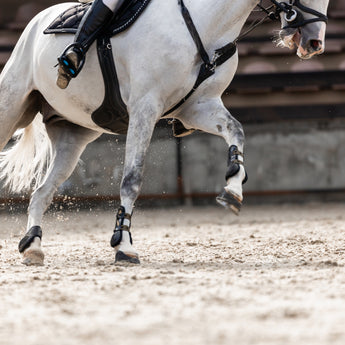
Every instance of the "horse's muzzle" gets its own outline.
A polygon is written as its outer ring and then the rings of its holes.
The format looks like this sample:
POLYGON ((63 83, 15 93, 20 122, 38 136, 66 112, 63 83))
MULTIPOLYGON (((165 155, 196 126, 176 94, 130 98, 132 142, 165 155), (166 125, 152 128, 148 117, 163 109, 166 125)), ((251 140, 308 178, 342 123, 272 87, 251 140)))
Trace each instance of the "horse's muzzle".
POLYGON ((279 36, 280 41, 282 45, 291 49, 297 48, 297 55, 302 59, 309 59, 316 55, 322 54, 324 51, 324 41, 319 38, 320 37, 314 38, 309 38, 307 41, 303 36, 301 30, 297 29, 293 30, 289 29, 287 30, 281 30, 279 36))
POLYGON ((300 58, 304 59, 308 59, 316 55, 322 54, 324 51, 324 44, 322 40, 316 39, 309 39, 305 45, 300 45, 298 48, 297 54, 300 58))

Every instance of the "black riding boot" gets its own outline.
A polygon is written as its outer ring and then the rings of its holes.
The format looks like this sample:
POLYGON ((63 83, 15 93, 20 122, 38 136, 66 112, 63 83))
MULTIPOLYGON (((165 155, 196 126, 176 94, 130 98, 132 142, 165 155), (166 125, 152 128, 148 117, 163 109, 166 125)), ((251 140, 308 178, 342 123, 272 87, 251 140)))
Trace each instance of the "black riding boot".
POLYGON ((102 0, 95 0, 91 7, 83 18, 78 28, 78 30, 75 36, 74 43, 66 48, 62 55, 58 58, 59 64, 57 84, 61 89, 65 89, 68 85, 71 78, 75 78, 79 73, 83 66, 85 61, 85 54, 98 35, 110 21, 114 14, 107 6, 103 4, 102 0))

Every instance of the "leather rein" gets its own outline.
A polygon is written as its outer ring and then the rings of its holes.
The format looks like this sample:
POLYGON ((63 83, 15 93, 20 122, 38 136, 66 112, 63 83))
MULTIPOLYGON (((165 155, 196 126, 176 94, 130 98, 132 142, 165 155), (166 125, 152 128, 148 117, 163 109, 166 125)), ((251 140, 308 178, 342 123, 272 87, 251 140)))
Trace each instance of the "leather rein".
POLYGON ((275 0, 269 0, 272 2, 272 6, 266 8, 261 5, 262 1, 258 5, 261 11, 266 13, 266 16, 252 24, 247 31, 246 31, 234 40, 221 48, 216 49, 211 60, 204 46, 187 7, 185 5, 183 0, 178 0, 184 20, 196 46, 200 56, 203 62, 200 68, 197 79, 191 91, 177 104, 173 108, 166 112, 163 116, 169 115, 175 111, 189 99, 200 85, 201 83, 210 77, 215 73, 216 68, 220 66, 232 57, 234 56, 237 50, 237 42, 247 35, 253 30, 268 19, 277 20, 282 12, 284 13, 284 18, 289 24, 282 29, 294 28, 298 28, 314 22, 322 21, 327 23, 328 19, 327 16, 317 11, 302 5, 299 0, 288 0, 288 2, 279 2, 275 0), (302 12, 308 13, 314 15, 316 18, 305 19, 302 12))

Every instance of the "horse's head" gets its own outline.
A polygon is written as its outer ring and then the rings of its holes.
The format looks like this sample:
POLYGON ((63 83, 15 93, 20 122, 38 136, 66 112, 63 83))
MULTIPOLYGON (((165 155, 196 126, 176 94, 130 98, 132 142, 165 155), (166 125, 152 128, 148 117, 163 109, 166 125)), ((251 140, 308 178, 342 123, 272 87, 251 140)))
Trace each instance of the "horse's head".
POLYGON ((327 18, 326 16, 329 0, 279 0, 277 1, 271 0, 276 6, 277 12, 280 16, 282 25, 282 28, 279 34, 279 38, 278 42, 280 46, 287 47, 293 49, 296 45, 297 49, 297 55, 303 59, 308 59, 315 55, 321 54, 324 52, 325 44, 325 37, 327 18))

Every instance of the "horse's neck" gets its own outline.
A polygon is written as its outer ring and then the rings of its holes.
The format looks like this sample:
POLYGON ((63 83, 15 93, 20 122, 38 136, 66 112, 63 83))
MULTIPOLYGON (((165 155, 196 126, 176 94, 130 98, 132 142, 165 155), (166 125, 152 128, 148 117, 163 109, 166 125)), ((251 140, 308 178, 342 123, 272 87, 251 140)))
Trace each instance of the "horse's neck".
POLYGON ((185 4, 189 9, 200 35, 204 41, 205 45, 209 47, 222 45, 234 40, 238 37, 243 26, 248 17, 260 0, 185 0, 185 4))

